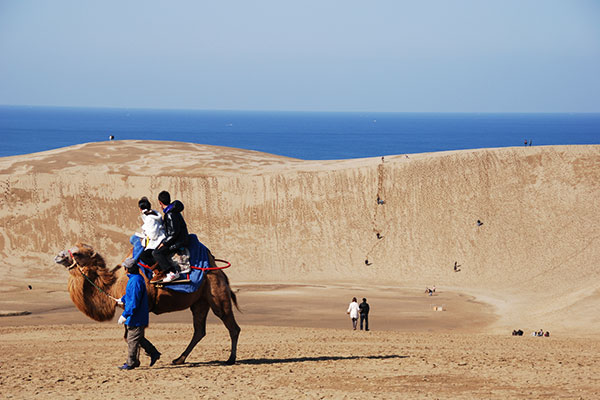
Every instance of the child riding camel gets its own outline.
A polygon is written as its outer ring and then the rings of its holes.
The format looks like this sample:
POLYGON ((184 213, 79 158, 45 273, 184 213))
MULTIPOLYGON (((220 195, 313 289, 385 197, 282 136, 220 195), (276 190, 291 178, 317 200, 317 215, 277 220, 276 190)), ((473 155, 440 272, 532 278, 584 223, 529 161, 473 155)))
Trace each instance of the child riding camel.
POLYGON ((129 240, 134 246, 133 257, 136 261, 141 259, 146 265, 154 265, 154 260, 151 252, 158 247, 165 238, 165 231, 162 217, 157 211, 152 209, 151 204, 147 197, 142 197, 138 202, 138 204, 143 222, 141 229, 141 233, 136 232, 129 240))
POLYGON ((156 282, 165 276, 162 282, 170 282, 179 278, 179 274, 178 267, 173 266, 170 261, 171 257, 178 252, 188 247, 188 230, 184 219, 181 213, 184 209, 183 203, 178 200, 171 202, 170 194, 166 191, 161 191, 158 197, 159 203, 163 209, 164 216, 163 219, 165 230, 165 238, 162 242, 152 253, 152 254, 161 272, 151 280, 156 282))

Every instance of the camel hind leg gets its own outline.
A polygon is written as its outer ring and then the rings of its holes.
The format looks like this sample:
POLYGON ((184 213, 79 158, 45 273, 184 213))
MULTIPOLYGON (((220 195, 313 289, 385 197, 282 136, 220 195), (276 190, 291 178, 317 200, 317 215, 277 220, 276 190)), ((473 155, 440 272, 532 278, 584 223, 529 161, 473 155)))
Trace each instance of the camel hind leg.
POLYGON ((172 361, 173 364, 178 365, 184 364, 187 357, 191 352, 199 341, 206 335, 206 320, 210 306, 205 301, 201 300, 193 304, 190 308, 193 315, 193 322, 194 330, 192 338, 189 344, 183 353, 176 359, 172 361))
POLYGON ((238 339, 241 329, 237 323, 234 316, 231 299, 228 294, 227 299, 221 299, 213 304, 211 304, 211 308, 216 316, 220 318, 229 332, 231 341, 231 350, 230 355, 226 363, 228 365, 234 365, 237 357, 237 347, 238 339))
POLYGON ((231 341, 231 352, 226 364, 231 365, 235 363, 237 355, 237 347, 238 339, 241 329, 235 319, 233 312, 233 303, 237 308, 237 302, 235 294, 231 290, 229 286, 229 282, 227 277, 221 270, 207 275, 208 280, 210 283, 210 294, 208 297, 210 307, 216 316, 220 318, 229 332, 231 341))

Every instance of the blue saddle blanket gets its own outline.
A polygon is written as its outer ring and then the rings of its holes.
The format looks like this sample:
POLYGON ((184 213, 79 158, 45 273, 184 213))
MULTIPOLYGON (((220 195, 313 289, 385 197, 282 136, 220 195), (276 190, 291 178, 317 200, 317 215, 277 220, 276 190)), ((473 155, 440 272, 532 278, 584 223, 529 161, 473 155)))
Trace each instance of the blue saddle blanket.
MULTIPOLYGON (((166 284, 162 287, 165 289, 182 292, 191 293, 196 291, 200 286, 205 274, 205 270, 199 268, 210 268, 209 255, 208 248, 201 243, 195 234, 189 234, 189 243, 188 247, 190 254, 191 273, 183 275, 178 279, 189 279, 190 283, 178 283, 166 284)), ((153 274, 150 268, 140 263, 140 270, 143 271, 147 278, 151 279, 153 274)))

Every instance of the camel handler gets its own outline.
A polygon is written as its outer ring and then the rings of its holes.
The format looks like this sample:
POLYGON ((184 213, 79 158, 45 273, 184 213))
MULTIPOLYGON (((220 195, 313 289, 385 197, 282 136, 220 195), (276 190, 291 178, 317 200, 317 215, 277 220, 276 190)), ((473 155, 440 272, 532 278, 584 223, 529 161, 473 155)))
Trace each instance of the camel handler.
POLYGON ((139 347, 141 346, 150 358, 150 366, 154 365, 161 355, 151 342, 146 339, 144 334, 149 322, 149 313, 148 298, 145 281, 139 273, 139 268, 134 258, 127 258, 122 265, 127 270, 128 276, 128 281, 125 294, 122 298, 118 300, 118 304, 124 306, 124 310, 118 321, 119 324, 125 324, 125 338, 128 344, 128 357, 126 363, 119 367, 122 370, 130 370, 140 366, 139 355, 139 347))

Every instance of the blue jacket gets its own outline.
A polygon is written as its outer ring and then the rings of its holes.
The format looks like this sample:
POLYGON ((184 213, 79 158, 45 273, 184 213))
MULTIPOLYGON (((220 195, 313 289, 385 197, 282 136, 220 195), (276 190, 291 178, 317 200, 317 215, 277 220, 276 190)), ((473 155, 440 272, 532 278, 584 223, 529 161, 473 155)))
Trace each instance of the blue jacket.
POLYGON ((120 299, 124 304, 124 311, 122 314, 126 319, 125 324, 129 326, 148 326, 149 320, 149 312, 148 297, 145 282, 142 276, 139 274, 128 274, 129 279, 126 288, 126 294, 120 299))

